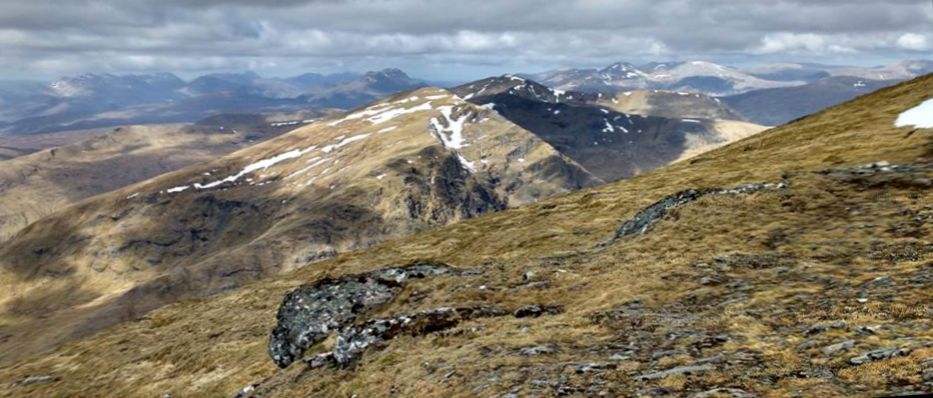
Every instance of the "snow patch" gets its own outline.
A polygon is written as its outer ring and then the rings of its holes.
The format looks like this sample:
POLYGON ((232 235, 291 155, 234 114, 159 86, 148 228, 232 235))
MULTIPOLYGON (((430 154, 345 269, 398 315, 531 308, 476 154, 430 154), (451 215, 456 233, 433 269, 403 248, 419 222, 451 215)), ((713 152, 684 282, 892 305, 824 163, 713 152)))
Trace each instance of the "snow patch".
POLYGON ((266 169, 274 165, 283 161, 299 157, 317 148, 318 146, 314 145, 303 150, 297 149, 268 158, 256 162, 246 166, 241 171, 234 175, 229 176, 221 180, 214 181, 206 184, 195 183, 194 187, 199 190, 212 188, 228 182, 234 182, 245 175, 261 169, 266 169))
MULTIPOLYGON (((397 108, 391 107, 391 104, 383 104, 375 105, 363 110, 348 115, 341 119, 328 123, 328 126, 333 127, 347 121, 366 118, 366 120, 373 124, 379 124, 395 118, 402 115, 432 109, 431 102, 429 101, 411 108, 397 108)), ((405 100, 397 101, 396 104, 412 101, 418 99, 418 97, 411 97, 405 100)))
POLYGON ((315 157, 307 161, 310 162, 315 162, 285 177, 285 179, 289 179, 299 175, 303 174, 312 169, 328 161, 330 159, 328 158, 315 157))
POLYGON ((446 148, 458 149, 467 145, 462 134, 463 125, 470 115, 464 115, 456 119, 452 118, 453 106, 444 106, 439 108, 442 115, 446 120, 448 127, 443 127, 438 118, 432 118, 431 123, 434 132, 437 137, 446 148), (445 133, 449 133, 449 136, 445 136, 445 133))
POLYGON ((610 124, 608 120, 604 119, 605 126, 602 131, 602 132, 607 133, 611 133, 615 131, 615 128, 610 124))
POLYGON ((463 166, 471 172, 476 172, 476 168, 474 163, 469 161, 462 155, 458 153, 457 155, 458 159, 463 166))
POLYGON ((333 151, 351 143, 357 141, 367 138, 371 134, 366 133, 346 138, 342 138, 338 137, 339 142, 336 144, 327 145, 320 150, 325 153, 329 153, 333 151))
POLYGON ((912 126, 918 128, 933 128, 933 99, 928 99, 919 105, 904 112, 899 115, 895 123, 895 127, 903 127, 912 126))
POLYGON ((399 116, 416 112, 429 110, 433 109, 431 102, 426 102, 416 107, 405 109, 391 109, 375 115, 367 119, 373 124, 379 124, 393 119, 399 116))

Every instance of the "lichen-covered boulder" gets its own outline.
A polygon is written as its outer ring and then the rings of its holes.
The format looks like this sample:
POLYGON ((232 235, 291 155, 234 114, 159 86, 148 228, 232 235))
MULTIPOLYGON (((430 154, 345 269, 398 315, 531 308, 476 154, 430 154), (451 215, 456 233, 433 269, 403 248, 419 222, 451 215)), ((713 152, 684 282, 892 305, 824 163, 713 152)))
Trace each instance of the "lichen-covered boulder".
POLYGON ((401 290, 401 285, 408 279, 425 277, 449 272, 450 268, 444 265, 426 264, 415 264, 408 266, 382 269, 363 274, 336 278, 325 278, 313 284, 302 286, 286 295, 277 314, 277 324, 271 333, 268 350, 271 357, 277 366, 284 368, 303 355, 305 350, 324 339, 334 331, 345 325, 353 323, 361 315, 376 307, 387 303, 394 299, 401 290))

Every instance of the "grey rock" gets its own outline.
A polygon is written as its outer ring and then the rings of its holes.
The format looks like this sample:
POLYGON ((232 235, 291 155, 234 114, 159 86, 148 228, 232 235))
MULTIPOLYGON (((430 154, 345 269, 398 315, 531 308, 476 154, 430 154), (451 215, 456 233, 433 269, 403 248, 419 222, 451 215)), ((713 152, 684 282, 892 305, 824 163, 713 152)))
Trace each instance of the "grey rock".
POLYGON ((616 369, 617 365, 610 363, 586 363, 578 365, 574 371, 579 374, 594 372, 599 371, 616 369))
POLYGON ((726 355, 722 353, 717 354, 712 356, 699 359, 695 361, 696 364, 715 363, 721 363, 726 361, 727 359, 726 355))
POLYGON ((676 350, 671 350, 657 351, 652 353, 651 358, 652 360, 656 360, 665 357, 678 355, 683 353, 683 351, 678 349, 674 349, 676 350))
POLYGON ((533 356, 549 354, 554 353, 555 349, 552 347, 544 345, 538 345, 540 346, 527 347, 520 349, 519 352, 522 355, 529 356, 533 356))
POLYGON ((513 314, 516 318, 533 317, 538 317, 544 315, 556 315, 563 312, 563 307, 556 305, 541 305, 535 304, 531 305, 523 306, 515 310, 513 314))
POLYGON ((860 325, 855 328, 855 332, 861 335, 872 335, 877 333, 877 331, 881 329, 881 326, 879 325, 870 326, 866 325, 860 325))
POLYGON ((481 317, 506 315, 506 312, 486 307, 452 308, 445 307, 437 309, 389 318, 376 319, 367 321, 358 325, 348 326, 342 329, 338 334, 332 352, 321 354, 304 361, 313 367, 319 367, 327 365, 346 366, 358 358, 370 347, 404 334, 417 336, 445 330, 453 327, 465 320, 481 317))
POLYGON ((682 374, 693 374, 715 370, 714 366, 710 364, 699 365, 681 366, 662 371, 643 374, 638 376, 638 380, 649 380, 660 379, 668 376, 682 374))
POLYGON ((815 340, 806 340, 800 344, 796 347, 797 351, 804 351, 817 347, 819 344, 819 342, 815 340))
POLYGON ((328 335, 342 326, 354 322, 358 316, 380 305, 390 302, 400 292, 402 283, 409 279, 449 273, 450 268, 444 265, 415 264, 403 267, 383 269, 364 274, 343 277, 338 279, 327 278, 310 285, 303 286, 287 294, 279 308, 277 315, 277 324, 270 336, 268 351, 274 362, 281 368, 286 367, 302 355, 307 348, 325 339, 328 335))
POLYGON ((720 283, 720 281, 715 278, 709 276, 705 276, 701 278, 700 278, 698 282, 699 284, 704 285, 712 285, 720 283))
POLYGON ((55 382, 59 380, 59 377, 50 375, 36 375, 32 376, 27 376, 13 383, 15 385, 22 386, 34 384, 55 382))
POLYGON ((909 349, 897 348, 892 348, 888 349, 882 349, 868 352, 860 356, 854 357, 849 360, 850 363, 854 365, 859 365, 874 361, 909 355, 910 351, 909 349))
POLYGON ((852 340, 848 340, 841 342, 824 347, 820 350, 825 355, 831 356, 839 354, 840 352, 848 350, 854 347, 856 341, 852 340))
POLYGON ((251 384, 239 390, 233 397, 234 398, 246 398, 251 397, 256 390, 257 385, 259 384, 251 384))
POLYGON ((347 364, 360 355, 369 347, 378 342, 391 339, 405 331, 415 329, 419 323, 433 331, 446 329, 459 323, 457 312, 451 308, 443 308, 401 317, 371 320, 357 326, 352 326, 344 330, 338 335, 334 346, 333 355, 338 364, 347 364))
POLYGON ((636 213, 632 218, 622 224, 617 230, 613 238, 601 245, 605 246, 611 244, 618 240, 627 236, 644 234, 650 227, 661 219, 671 210, 709 195, 729 195, 746 194, 766 190, 787 188, 786 184, 782 183, 774 184, 748 184, 733 188, 723 189, 690 189, 670 195, 636 213))
POLYGON ((332 352, 327 352, 319 354, 306 358, 302 359, 309 367, 314 368, 322 367, 330 364, 334 363, 334 358, 332 352))
POLYGON ((835 377, 831 370, 826 368, 820 367, 818 368, 810 369, 798 372, 796 376, 803 378, 810 378, 829 379, 835 377))
POLYGON ((847 329, 847 324, 843 321, 839 320, 828 324, 824 324, 814 325, 810 327, 805 330, 805 334, 810 335, 822 333, 828 330, 833 329, 847 329))

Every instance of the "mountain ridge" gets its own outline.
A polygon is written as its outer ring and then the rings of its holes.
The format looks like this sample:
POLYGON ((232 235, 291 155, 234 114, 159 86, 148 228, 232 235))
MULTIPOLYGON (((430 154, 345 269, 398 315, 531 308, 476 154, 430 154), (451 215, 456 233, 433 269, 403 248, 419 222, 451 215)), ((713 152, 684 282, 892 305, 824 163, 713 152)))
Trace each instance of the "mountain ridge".
POLYGON ((216 113, 243 112, 276 112, 334 108, 353 108, 394 93, 425 86, 423 81, 410 78, 397 68, 363 74, 301 75, 290 78, 264 78, 253 72, 208 74, 186 82, 171 73, 139 75, 87 74, 60 79, 45 86, 23 83, 0 85, 0 104, 9 103, 10 108, 1 114, 6 125, 0 128, 0 134, 26 134, 133 124, 172 123, 193 122, 216 113))

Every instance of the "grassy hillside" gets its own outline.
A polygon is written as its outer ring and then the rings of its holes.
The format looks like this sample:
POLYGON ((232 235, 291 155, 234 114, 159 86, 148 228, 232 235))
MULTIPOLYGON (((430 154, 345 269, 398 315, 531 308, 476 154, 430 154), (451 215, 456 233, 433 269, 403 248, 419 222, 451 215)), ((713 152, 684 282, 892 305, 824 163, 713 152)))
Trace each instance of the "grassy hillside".
MULTIPOLYGON (((0 370, 3 391, 14 396, 229 396, 254 383, 245 396, 549 396, 553 395, 798 396, 874 396, 930 388, 931 329, 931 246, 933 131, 892 127, 898 114, 933 96, 933 76, 926 76, 858 99, 696 157, 625 181, 582 191, 382 244, 242 287, 208 300, 180 302, 51 352, 23 360, 0 370), (368 350, 348 368, 312 367, 300 362, 278 371, 265 351, 278 306, 288 291, 317 280, 406 264, 416 260, 447 264, 466 271, 406 282, 394 300, 363 315, 362 320, 391 317, 444 307, 495 307, 501 314, 408 332, 368 350), (687 188, 731 188, 747 183, 784 183, 784 187, 743 194, 710 195, 673 209, 641 234, 628 235, 607 244, 621 224, 651 204, 687 188), (552 310, 536 317, 529 304, 552 310), (898 166, 860 167, 881 160, 898 166)), ((309 349, 308 355, 332 349, 333 337, 309 349)))
MULTIPOLYGON (((248 146, 256 141, 276 135, 259 129, 245 131, 212 129, 179 125, 157 125, 120 128, 72 143, 4 161, 0 165, 0 242, 5 241, 29 224, 58 210, 92 196, 110 191, 194 164, 204 162, 248 146)), ((33 142, 41 145, 40 135, 33 142)), ((82 136, 79 131, 74 136, 82 136)))

